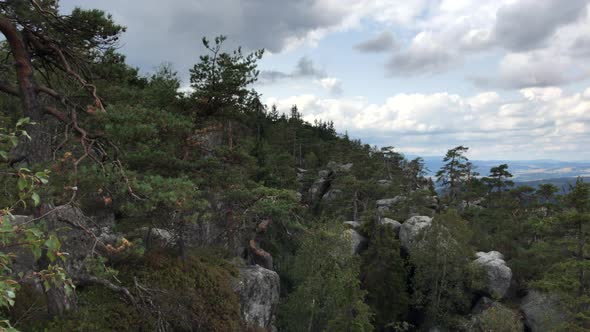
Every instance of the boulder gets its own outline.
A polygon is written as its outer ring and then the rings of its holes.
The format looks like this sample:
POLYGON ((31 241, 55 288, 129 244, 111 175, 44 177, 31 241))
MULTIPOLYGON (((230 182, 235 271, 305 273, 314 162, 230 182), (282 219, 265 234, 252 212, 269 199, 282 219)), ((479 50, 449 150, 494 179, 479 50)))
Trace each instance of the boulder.
POLYGON ((322 200, 323 201, 327 203, 329 203, 335 200, 342 192, 342 190, 338 189, 330 189, 323 195, 322 200))
POLYGON ((563 309, 559 305, 558 300, 555 296, 536 290, 530 290, 526 296, 522 300, 520 308, 524 318, 525 325, 529 328, 531 332, 553 331, 559 329, 559 325, 566 319, 563 309))
POLYGON ((391 208, 396 205, 406 200, 406 197, 402 195, 391 198, 381 199, 376 201, 377 208, 378 207, 386 207, 391 208))
POLYGON ((381 187, 387 187, 391 185, 392 183, 392 181, 386 179, 382 179, 377 181, 377 185, 381 187))
POLYGON ((368 247, 368 240, 356 231, 357 230, 351 229, 349 229, 344 231, 346 237, 350 239, 351 247, 351 251, 353 255, 355 254, 359 254, 368 247))
POLYGON ((401 223, 395 220, 388 218, 380 218, 379 223, 381 225, 385 225, 391 227, 392 227, 396 234, 399 234, 400 229, 402 225, 401 223))
POLYGON ((506 264, 501 253, 496 251, 492 251, 488 252, 477 252, 475 256, 479 257, 473 263, 482 267, 485 272, 486 279, 485 286, 482 290, 491 296, 499 299, 505 296, 510 286, 512 275, 512 271, 506 264))
POLYGON ((433 218, 426 216, 413 216, 407 220, 401 225, 399 233, 400 243, 403 249, 410 253, 412 243, 413 243, 415 237, 425 228, 431 226, 433 218))
POLYGON ((333 161, 329 161, 327 165, 327 168, 335 172, 344 172, 342 173, 348 172, 352 169, 353 165, 353 163, 350 163, 340 164, 333 161))
POLYGON ((239 297, 241 317, 243 321, 249 328, 254 329, 260 328, 272 330, 277 307, 279 302, 280 288, 280 282, 279 275, 275 272, 264 268, 258 265, 239 268, 239 277, 233 281, 233 288, 239 297))
POLYGON ((164 248, 169 247, 174 245, 175 240, 173 234, 169 231, 164 229, 156 228, 151 228, 149 233, 147 232, 147 228, 145 228, 146 238, 146 244, 149 244, 149 247, 154 248, 164 248))

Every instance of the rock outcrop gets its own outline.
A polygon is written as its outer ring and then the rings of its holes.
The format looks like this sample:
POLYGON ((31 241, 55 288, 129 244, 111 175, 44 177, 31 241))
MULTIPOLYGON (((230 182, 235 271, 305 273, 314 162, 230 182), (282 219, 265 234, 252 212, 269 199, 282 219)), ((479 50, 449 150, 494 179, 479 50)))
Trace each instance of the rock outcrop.
POLYGON ((348 229, 344 231, 344 235, 350 240, 351 248, 351 252, 354 256, 354 254, 359 254, 368 247, 368 240, 363 236, 353 229, 348 229))
POLYGON ((241 319, 252 329, 260 328, 272 330, 276 312, 279 301, 280 289, 280 279, 276 272, 266 269, 258 265, 239 268, 239 277, 233 281, 233 288, 239 297, 241 319))
POLYGON ((416 236, 425 228, 431 226, 433 218, 426 216, 414 216, 405 221, 401 226, 399 233, 400 243, 403 249, 409 252, 416 236))
POLYGON ((559 305, 556 297, 550 295, 537 290, 530 290, 526 296, 522 300, 520 307, 526 326, 533 332, 551 331, 558 330, 560 324, 564 322, 565 316, 562 309, 559 305))
POLYGON ((398 236, 399 234, 399 232, 402 225, 401 223, 395 220, 388 218, 380 218, 379 223, 380 225, 384 225, 393 228, 393 229, 398 236))
POLYGON ((504 257, 500 252, 494 251, 489 252, 477 252, 475 256, 479 257, 473 263, 481 267, 482 267, 485 272, 486 279, 484 292, 493 297, 499 299, 504 297, 509 289, 512 277, 512 270, 505 264, 504 257))

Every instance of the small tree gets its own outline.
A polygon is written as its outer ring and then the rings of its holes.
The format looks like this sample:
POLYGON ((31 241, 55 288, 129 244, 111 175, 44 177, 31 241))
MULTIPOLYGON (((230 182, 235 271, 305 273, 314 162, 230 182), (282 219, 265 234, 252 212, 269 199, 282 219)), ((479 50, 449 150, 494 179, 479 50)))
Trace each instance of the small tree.
POLYGON ((469 147, 460 146, 455 147, 455 148, 448 150, 443 160, 445 163, 436 174, 437 181, 448 189, 448 195, 450 203, 454 202, 461 186, 466 179, 469 173, 469 169, 467 163, 468 159, 464 154, 468 151, 469 147))
POLYGON ((370 321, 369 307, 363 302, 365 292, 360 289, 358 276, 359 272, 358 257, 351 255, 351 247, 350 240, 343 233, 341 227, 329 227, 323 226, 318 229, 308 233, 296 255, 293 265, 293 277, 296 283, 296 288, 289 296, 284 304, 281 318, 283 325, 282 331, 373 331, 370 321))
POLYGON ((219 36, 214 39, 214 45, 205 37, 201 41, 210 54, 200 56, 200 61, 190 71, 190 78, 191 86, 195 89, 194 96, 202 104, 206 114, 211 114, 229 109, 244 110, 250 103, 252 98, 256 97, 256 93, 247 87, 257 80, 259 73, 256 62, 262 58, 264 50, 259 50, 247 55, 242 54, 241 47, 231 53, 223 52, 223 44, 227 37, 219 36))

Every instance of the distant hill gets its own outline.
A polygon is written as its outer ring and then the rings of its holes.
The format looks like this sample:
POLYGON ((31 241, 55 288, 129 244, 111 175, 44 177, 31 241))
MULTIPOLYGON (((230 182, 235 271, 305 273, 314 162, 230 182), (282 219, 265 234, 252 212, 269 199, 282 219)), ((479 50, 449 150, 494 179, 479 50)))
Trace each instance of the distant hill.
MULTIPOLYGON (((483 176, 488 175, 490 168, 502 164, 509 164, 509 170, 514 176, 514 182, 533 182, 540 181, 540 183, 545 183, 553 181, 564 184, 575 180, 575 178, 580 176, 590 179, 590 161, 578 161, 540 160, 469 160, 477 167, 476 170, 483 176)), ((430 170, 429 175, 434 175, 443 165, 442 156, 428 156, 423 158, 428 169, 430 170)), ((416 156, 406 156, 410 159, 416 156)))
MULTIPOLYGON (((529 181, 515 181, 517 185, 525 185, 530 186, 536 189, 539 185, 549 183, 554 185, 559 188, 563 192, 569 192, 569 185, 574 185, 578 177, 563 177, 561 178, 556 178, 539 180, 529 181)), ((590 182, 590 177, 582 177, 583 182, 590 182)))

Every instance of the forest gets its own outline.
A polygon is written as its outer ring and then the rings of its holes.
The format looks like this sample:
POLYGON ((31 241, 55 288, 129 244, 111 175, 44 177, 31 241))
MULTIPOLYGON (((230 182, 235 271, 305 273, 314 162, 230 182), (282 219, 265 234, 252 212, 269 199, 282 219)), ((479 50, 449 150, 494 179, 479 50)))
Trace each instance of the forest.
POLYGON ((147 76, 129 64, 116 46, 126 29, 104 11, 76 9, 67 14, 59 12, 58 1, 38 0, 0 1, 0 140, 0 313, 0 331, 547 331, 590 331, 590 185, 579 179, 566 194, 550 183, 533 187, 515 185, 507 163, 484 171, 470 164, 468 146, 449 147, 442 167, 430 178, 422 158, 408 159, 392 146, 374 147, 343 133, 329 121, 305 122, 296 104, 287 112, 263 103, 261 95, 251 87, 260 74, 257 65, 266 51, 245 52, 241 49, 227 49, 226 36, 201 38, 208 54, 196 55, 190 74, 191 92, 180 92, 181 80, 172 65, 164 64, 147 76))

